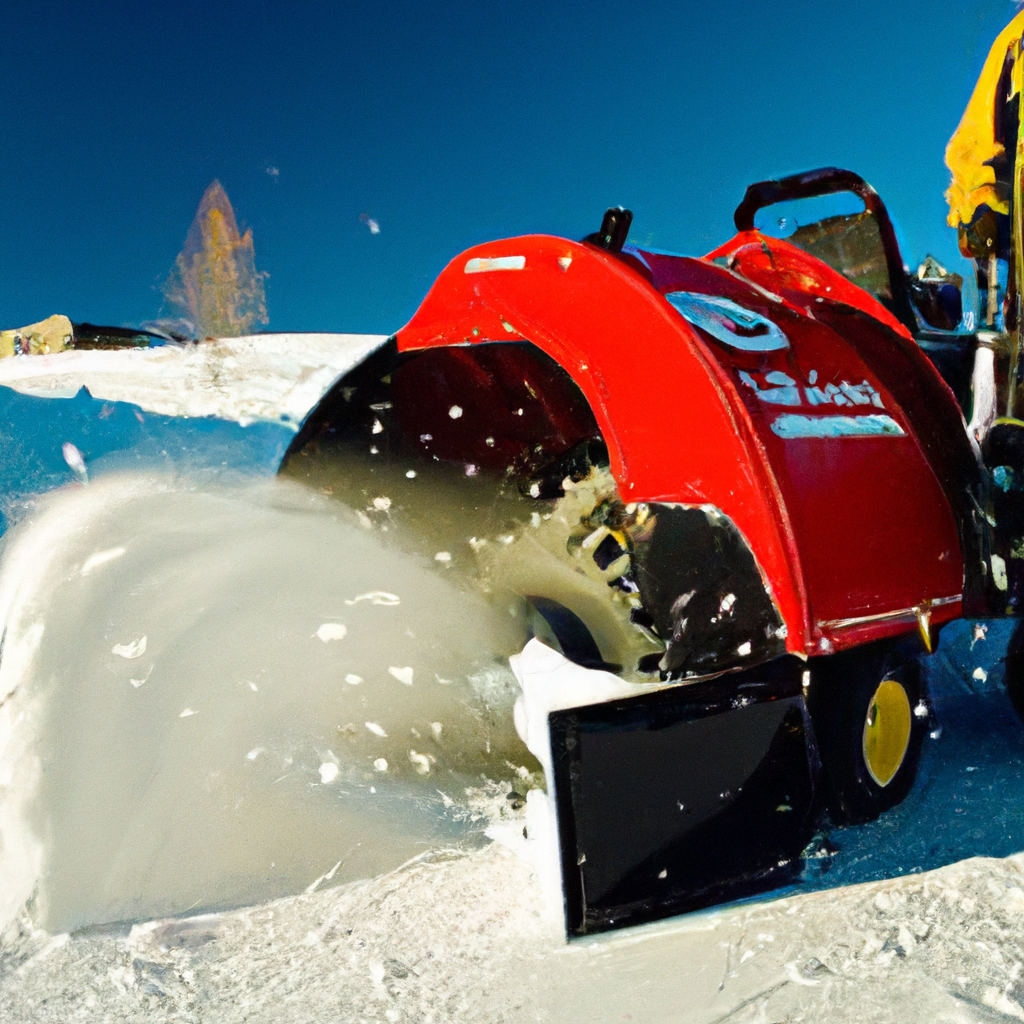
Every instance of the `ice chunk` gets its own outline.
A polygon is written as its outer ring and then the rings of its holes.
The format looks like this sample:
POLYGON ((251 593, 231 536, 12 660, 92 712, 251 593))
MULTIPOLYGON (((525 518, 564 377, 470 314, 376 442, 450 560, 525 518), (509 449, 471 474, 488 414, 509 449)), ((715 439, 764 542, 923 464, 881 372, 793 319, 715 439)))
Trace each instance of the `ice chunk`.
POLYGON ((402 683, 408 686, 413 686, 413 681, 414 671, 412 667, 400 667, 392 666, 388 668, 389 674, 402 683))

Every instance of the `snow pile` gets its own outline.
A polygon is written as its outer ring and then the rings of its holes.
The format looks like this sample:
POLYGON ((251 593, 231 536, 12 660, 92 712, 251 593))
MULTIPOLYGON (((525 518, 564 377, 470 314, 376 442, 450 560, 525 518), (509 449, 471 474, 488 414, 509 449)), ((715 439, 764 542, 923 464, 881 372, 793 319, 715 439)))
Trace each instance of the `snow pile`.
POLYGON ((174 346, 118 351, 85 350, 0 360, 0 384, 29 395, 58 398, 72 397, 84 385, 97 400, 132 403, 148 411, 163 415, 198 417, 212 416, 248 424, 257 420, 288 421, 297 425, 336 379, 384 342, 385 336, 340 334, 270 334, 224 339, 180 347, 174 346))

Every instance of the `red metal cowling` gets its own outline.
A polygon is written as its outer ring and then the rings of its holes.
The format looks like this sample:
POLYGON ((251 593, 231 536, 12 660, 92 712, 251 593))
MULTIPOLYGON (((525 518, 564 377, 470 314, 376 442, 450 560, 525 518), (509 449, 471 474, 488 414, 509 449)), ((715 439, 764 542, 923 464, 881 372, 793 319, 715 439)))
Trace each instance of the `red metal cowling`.
MULTIPOLYGON (((777 296, 711 262, 636 251, 634 266, 596 247, 549 236, 526 236, 478 246, 460 255, 442 272, 412 320, 397 335, 399 350, 522 340, 537 344, 570 374, 588 399, 603 433, 623 500, 716 506, 732 519, 752 549, 788 629, 787 650, 811 655, 914 629, 916 609, 930 608, 933 623, 959 616, 963 563, 954 514, 912 424, 922 422, 899 405, 878 368, 878 351, 889 335, 874 337, 868 355, 857 350, 855 318, 848 333, 815 317, 815 292, 777 296), (693 326, 663 296, 675 291, 725 297, 780 326, 790 345, 782 351, 753 352, 734 349, 693 326), (890 433, 871 436, 820 436, 859 414, 884 418, 890 433)), ((919 352, 922 379, 930 381, 935 372, 919 352)))

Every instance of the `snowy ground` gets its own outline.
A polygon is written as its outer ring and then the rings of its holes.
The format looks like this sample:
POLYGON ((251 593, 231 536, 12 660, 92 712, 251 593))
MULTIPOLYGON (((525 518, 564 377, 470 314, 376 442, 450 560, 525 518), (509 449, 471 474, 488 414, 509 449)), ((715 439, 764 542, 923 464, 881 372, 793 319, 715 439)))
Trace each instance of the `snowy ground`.
POLYGON ((11 1021, 353 1022, 550 1021, 565 1024, 619 1021, 854 1024, 877 1020, 916 1024, 1024 1020, 1024 864, 1020 859, 972 860, 931 873, 694 917, 618 936, 566 946, 547 921, 539 888, 524 863, 497 844, 470 852, 435 852, 384 876, 238 911, 53 937, 26 927, 3 947, 0 1016, 11 1021))
POLYGON ((815 1022, 1024 1020, 1024 857, 1006 856, 1024 848, 1024 734, 1000 686, 1005 623, 974 644, 967 623, 949 628, 927 670, 935 718, 916 787, 903 805, 869 825, 828 834, 835 855, 810 864, 800 892, 568 945, 531 864, 483 835, 490 818, 516 832, 524 818, 503 798, 519 777, 504 677, 493 666, 522 639, 446 590, 443 566, 403 563, 317 498, 264 489, 137 474, 182 466, 266 474, 316 394, 377 340, 328 335, 308 347, 276 337, 148 353, 78 353, 0 363, 21 396, 0 395, 17 416, 0 468, 38 491, 69 481, 58 473, 62 440, 73 436, 97 474, 132 470, 34 512, 21 563, 34 588, 4 645, 3 693, 0 703, 0 902, 9 925, 0 938, 0 1021, 558 1021, 815 1022), (415 635, 417 624, 443 612, 456 630, 434 644, 415 635), (16 679, 19 652, 36 658, 37 674, 16 679), (368 829, 376 844, 355 854, 351 830, 368 829), (378 590, 400 597, 399 602, 354 599, 378 590), (357 662, 359 684, 340 683, 357 662), (444 671, 420 670, 440 657, 444 671), (176 419, 178 412, 222 419, 176 419), (483 728, 487 749, 470 739, 483 728), (471 664, 479 651, 492 668, 471 664))

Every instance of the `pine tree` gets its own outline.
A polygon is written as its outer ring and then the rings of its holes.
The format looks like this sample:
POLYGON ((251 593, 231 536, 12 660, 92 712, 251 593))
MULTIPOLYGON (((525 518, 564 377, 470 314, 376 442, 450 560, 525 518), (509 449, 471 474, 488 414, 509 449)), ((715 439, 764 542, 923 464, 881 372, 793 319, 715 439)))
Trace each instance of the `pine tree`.
POLYGON ((220 181, 214 180, 203 195, 182 251, 179 255, 163 289, 165 300, 189 321, 198 337, 228 337, 248 334, 268 322, 264 284, 265 273, 256 271, 251 228, 241 237, 233 209, 220 181))

